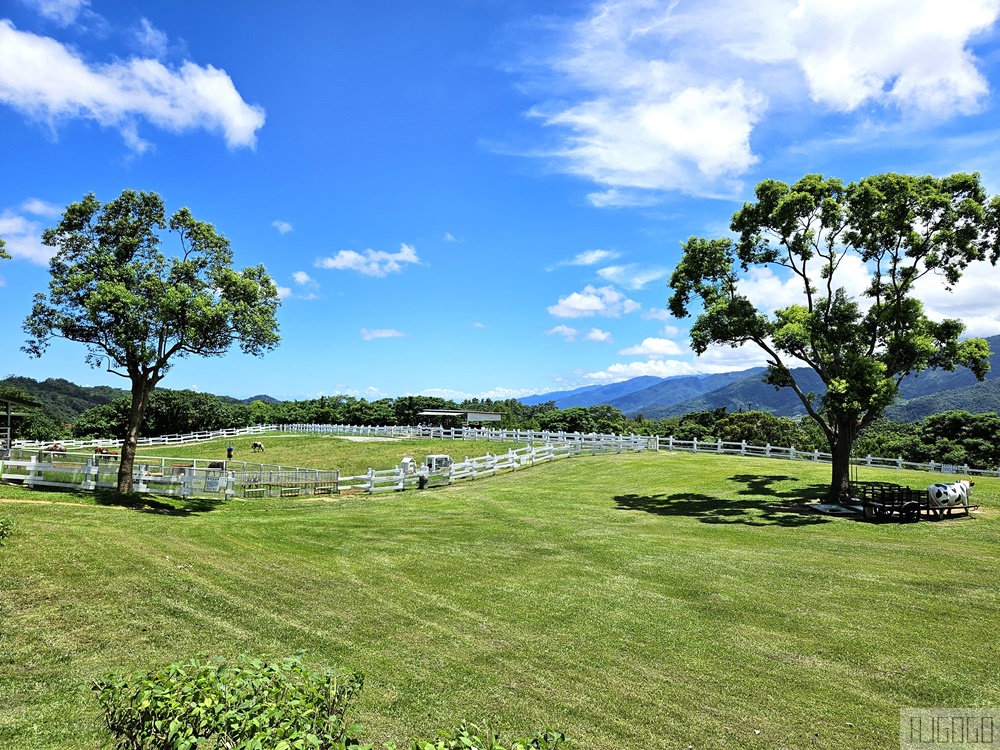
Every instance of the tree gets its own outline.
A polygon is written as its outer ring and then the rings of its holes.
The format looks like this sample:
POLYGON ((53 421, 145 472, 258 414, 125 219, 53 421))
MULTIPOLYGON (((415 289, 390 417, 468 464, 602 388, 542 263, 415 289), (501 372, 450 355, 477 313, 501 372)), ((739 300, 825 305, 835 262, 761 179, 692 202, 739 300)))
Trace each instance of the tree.
POLYGON ((58 225, 43 232, 43 244, 58 249, 50 264, 49 294, 35 294, 33 310, 22 325, 29 338, 23 349, 32 356, 42 356, 52 338, 62 338, 87 345, 86 361, 96 368, 106 359, 108 370, 131 381, 131 404, 118 477, 118 491, 130 493, 136 442, 150 395, 176 359, 192 356, 221 356, 237 342, 242 352, 258 356, 276 347, 279 341, 275 316, 279 302, 277 288, 262 265, 233 270, 230 243, 212 225, 195 219, 187 208, 178 209, 167 222, 162 199, 157 194, 127 190, 114 200, 103 205, 91 194, 68 206, 58 225), (177 237, 181 255, 168 258, 160 252, 161 231, 167 229, 177 237))
POLYGON ((11 257, 6 250, 6 244, 2 237, 0 240, 0 259, 11 259, 11 257))
POLYGON ((989 368, 989 346, 982 338, 959 339, 965 326, 958 320, 931 321, 915 293, 914 283, 927 274, 936 273, 949 291, 972 261, 997 261, 1000 197, 988 201, 977 174, 957 174, 943 178, 882 174, 845 185, 837 179, 808 174, 792 186, 770 179, 756 186, 756 200, 735 213, 730 226, 738 240, 691 238, 683 244, 683 255, 671 278, 670 312, 686 318, 696 297, 703 307, 690 331, 693 350, 701 354, 712 344, 755 344, 768 355, 768 368, 763 380, 778 388, 791 387, 825 435, 833 455, 830 500, 840 500, 849 490, 850 457, 855 437, 894 401, 901 380, 931 367, 952 370, 964 364, 982 381, 989 368), (746 273, 751 267, 782 267, 798 284, 804 301, 769 313, 756 307, 739 288, 736 264, 746 273), (856 300, 836 281, 843 277, 848 255, 861 260, 870 275, 867 287, 856 300), (822 395, 803 390, 791 366, 807 366, 819 376, 827 389, 822 395))

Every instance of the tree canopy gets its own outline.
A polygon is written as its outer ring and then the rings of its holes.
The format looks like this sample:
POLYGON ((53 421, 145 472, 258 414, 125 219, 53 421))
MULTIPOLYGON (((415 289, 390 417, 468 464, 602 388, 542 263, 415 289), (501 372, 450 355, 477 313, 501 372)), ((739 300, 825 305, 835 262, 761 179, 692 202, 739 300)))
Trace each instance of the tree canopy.
POLYGON ((0 237, 0 259, 10 259, 11 257, 6 250, 6 242, 0 237))
POLYGON ((670 310, 678 318, 689 316, 696 300, 702 306, 690 333, 693 350, 701 354, 712 344, 739 346, 750 342, 767 353, 766 383, 792 389, 826 436, 834 456, 830 499, 840 499, 849 489, 849 464, 852 445, 859 431, 877 419, 896 397, 901 380, 929 368, 953 369, 964 364, 981 380, 988 370, 989 346, 982 338, 961 339, 965 324, 958 320, 932 321, 915 292, 916 281, 933 272, 950 290, 972 261, 997 262, 1000 198, 988 199, 977 174, 957 174, 942 178, 881 174, 847 184, 838 179, 809 174, 792 185, 769 179, 756 186, 756 200, 733 214, 731 228, 738 239, 693 237, 683 244, 683 255, 671 278, 670 310), (741 290, 739 273, 753 268, 778 268, 798 283, 802 302, 770 311, 752 302, 741 290), (862 262, 868 275, 867 288, 853 298, 841 282, 849 255, 862 262), (796 381, 792 368, 804 364, 818 375, 826 388, 824 393, 808 392, 796 381))
POLYGON ((49 293, 35 295, 33 309, 22 325, 29 338, 23 349, 30 355, 41 356, 55 337, 86 344, 86 362, 97 368, 105 361, 110 371, 130 380, 132 398, 128 429, 122 451, 118 485, 120 492, 132 490, 132 465, 139 428, 151 392, 177 359, 193 356, 222 356, 236 343, 244 353, 259 356, 277 346, 279 339, 276 312, 280 303, 276 286, 261 264, 234 271, 231 243, 210 224, 195 219, 188 208, 181 208, 167 220, 160 195, 128 190, 104 205, 92 193, 67 207, 59 224, 43 232, 42 243, 58 250, 50 262, 49 293), (169 258, 160 251, 161 233, 166 230, 176 237, 179 253, 169 258))

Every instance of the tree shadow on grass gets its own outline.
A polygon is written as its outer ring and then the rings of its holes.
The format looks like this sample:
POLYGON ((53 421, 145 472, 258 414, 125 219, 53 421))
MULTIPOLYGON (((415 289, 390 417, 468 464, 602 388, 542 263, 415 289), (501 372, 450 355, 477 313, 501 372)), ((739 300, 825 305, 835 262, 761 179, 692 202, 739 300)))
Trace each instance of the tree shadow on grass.
POLYGON ((159 497, 143 493, 121 493, 111 490, 99 490, 88 494, 92 496, 96 504, 104 506, 113 506, 133 509, 141 512, 175 516, 185 516, 212 511, 221 506, 224 501, 220 498, 175 498, 167 496, 159 497))
POLYGON ((830 485, 798 486, 786 489, 775 488, 774 484, 797 481, 795 477, 785 476, 737 475, 728 479, 743 486, 734 492, 739 498, 721 498, 700 493, 685 492, 650 495, 631 494, 615 496, 616 508, 622 510, 638 510, 658 515, 693 517, 704 523, 794 527, 811 526, 830 522, 831 518, 820 515, 806 506, 808 502, 825 498, 830 485))

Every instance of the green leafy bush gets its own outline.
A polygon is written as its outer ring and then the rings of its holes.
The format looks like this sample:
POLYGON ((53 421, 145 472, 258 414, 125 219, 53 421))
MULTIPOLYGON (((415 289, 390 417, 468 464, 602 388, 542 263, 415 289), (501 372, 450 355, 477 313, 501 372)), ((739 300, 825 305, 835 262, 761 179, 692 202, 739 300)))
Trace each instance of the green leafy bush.
MULTIPOLYGON (((561 733, 549 730, 537 733, 528 738, 504 739, 488 727, 468 724, 463 724, 449 736, 431 740, 414 740, 404 750, 569 750, 575 745, 561 733)), ((389 745, 386 750, 397 750, 394 745, 389 745)))
POLYGON ((346 726, 345 712, 364 684, 362 673, 338 674, 331 670, 313 673, 302 665, 299 656, 268 663, 243 657, 230 663, 222 659, 173 663, 164 669, 133 678, 114 675, 92 685, 104 712, 105 722, 113 737, 113 746, 125 750, 188 750, 202 746, 242 750, 288 750, 301 748, 331 750, 359 744, 350 734, 358 728, 346 726))
POLYGON ((2 545, 5 539, 9 537, 13 532, 15 524, 13 519, 9 516, 4 515, 0 517, 0 545, 2 545))

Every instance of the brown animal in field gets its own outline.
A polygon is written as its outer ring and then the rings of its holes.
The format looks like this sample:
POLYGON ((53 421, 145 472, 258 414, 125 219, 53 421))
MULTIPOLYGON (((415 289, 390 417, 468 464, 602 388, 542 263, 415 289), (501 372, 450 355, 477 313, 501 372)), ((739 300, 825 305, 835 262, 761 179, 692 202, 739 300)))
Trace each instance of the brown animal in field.
POLYGON ((118 451, 113 450, 102 446, 97 446, 95 449, 95 457, 99 462, 102 458, 109 462, 110 462, 112 458, 117 458, 119 455, 118 451))
POLYGON ((55 455, 65 455, 67 451, 63 445, 59 442, 55 442, 44 448, 43 451, 55 455))
POLYGON ((213 461, 208 464, 208 469, 224 469, 226 464, 222 461, 213 461))
POLYGON ((264 445, 261 441, 256 441, 252 443, 252 452, 256 453, 259 452, 263 453, 265 450, 264 445))

